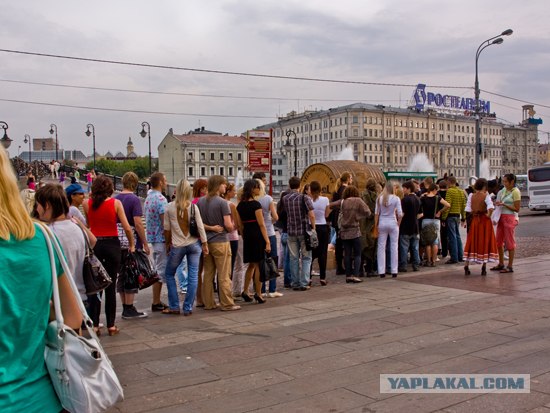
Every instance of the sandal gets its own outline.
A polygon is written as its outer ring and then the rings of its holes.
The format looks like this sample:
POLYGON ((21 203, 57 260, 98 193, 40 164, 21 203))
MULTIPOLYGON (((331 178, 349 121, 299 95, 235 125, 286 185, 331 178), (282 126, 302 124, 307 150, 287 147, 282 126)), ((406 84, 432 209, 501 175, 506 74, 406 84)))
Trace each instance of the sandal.
POLYGON ((513 267, 507 266, 509 267, 505 267, 499 271, 501 272, 499 273, 513 273, 514 271, 513 272, 513 267))
POLYGON ((108 328, 108 335, 111 336, 117 335, 120 331, 120 330, 117 326, 113 326, 108 328))
POLYGON ((180 310, 174 310, 167 308, 161 311, 162 314, 177 315, 181 314, 180 313, 180 310))
POLYGON ((327 285, 327 281, 323 279, 324 280, 320 280, 320 284, 321 286, 325 286, 327 285))
POLYGON ((493 271, 501 271, 501 270, 505 269, 505 266, 503 264, 499 264, 496 266, 491 268, 490 270, 493 271))

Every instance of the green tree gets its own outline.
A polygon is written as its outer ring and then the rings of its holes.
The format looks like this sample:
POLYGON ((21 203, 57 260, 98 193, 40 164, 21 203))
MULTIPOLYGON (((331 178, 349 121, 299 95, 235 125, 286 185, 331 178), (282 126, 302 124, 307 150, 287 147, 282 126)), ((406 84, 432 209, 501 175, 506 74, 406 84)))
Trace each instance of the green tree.
MULTIPOLYGON (((131 171, 137 174, 139 179, 146 179, 149 175, 149 161, 148 157, 138 157, 138 158, 121 161, 102 159, 96 161, 96 172, 122 177, 126 172, 131 171)), ((93 162, 90 162, 85 165, 88 170, 93 168, 93 162)), ((153 172, 156 172, 156 165, 153 161, 153 172)))

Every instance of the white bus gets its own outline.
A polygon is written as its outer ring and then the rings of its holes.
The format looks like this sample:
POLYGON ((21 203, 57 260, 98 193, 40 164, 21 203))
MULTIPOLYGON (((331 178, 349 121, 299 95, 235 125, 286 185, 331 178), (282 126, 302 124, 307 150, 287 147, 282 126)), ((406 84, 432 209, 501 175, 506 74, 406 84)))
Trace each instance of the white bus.
POLYGON ((529 169, 528 174, 529 209, 533 211, 543 211, 550 212, 550 164, 529 169))
POLYGON ((526 175, 516 175, 516 187, 520 190, 521 196, 521 207, 523 208, 527 208, 529 203, 528 182, 528 175, 524 174, 526 175))

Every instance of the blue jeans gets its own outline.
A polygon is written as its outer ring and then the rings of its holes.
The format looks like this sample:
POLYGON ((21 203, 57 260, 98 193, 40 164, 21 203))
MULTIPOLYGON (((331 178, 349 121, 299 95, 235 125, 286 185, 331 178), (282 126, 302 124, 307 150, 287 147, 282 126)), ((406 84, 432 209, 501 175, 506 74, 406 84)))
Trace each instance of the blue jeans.
POLYGON ((282 231, 281 236, 281 242, 283 250, 283 258, 284 280, 284 286, 291 286, 291 280, 290 257, 290 253, 288 247, 288 234, 282 231))
POLYGON ((184 257, 177 269, 176 272, 178 278, 179 286, 180 290, 184 290, 186 289, 188 284, 187 275, 187 257, 184 257))
POLYGON ((460 226, 460 217, 448 217, 446 221, 447 232, 448 240, 448 245, 449 253, 451 261, 463 261, 463 248, 459 230, 460 226))
MULTIPOLYGON (((278 260, 277 240, 275 235, 272 236, 269 236, 269 238, 271 249, 270 255, 273 259, 276 264, 278 260)), ((277 278, 274 278, 269 280, 269 293, 272 293, 276 291, 277 282, 277 278)), ((263 282, 262 285, 261 292, 264 293, 266 292, 266 282, 263 282)))
POLYGON ((420 264, 419 249, 419 238, 418 234, 410 235, 404 234, 399 235, 399 268, 406 268, 408 261, 408 256, 409 248, 411 251, 411 259, 413 266, 417 266, 420 264))
POLYGON ((198 281, 198 269, 199 261, 202 250, 200 242, 198 240, 196 243, 183 247, 172 247, 168 256, 166 268, 166 284, 168 292, 168 301, 170 310, 179 310, 179 298, 175 278, 176 270, 186 256, 187 257, 188 273, 188 280, 187 291, 183 306, 183 311, 192 311, 195 299, 198 281))
POLYGON ((304 287, 308 286, 310 277, 310 271, 312 259, 312 251, 307 251, 305 243, 304 236, 300 235, 301 236, 288 236, 288 240, 287 243, 290 255, 291 281, 291 286, 294 288, 304 287), (302 263, 302 267, 300 270, 300 256, 302 263))

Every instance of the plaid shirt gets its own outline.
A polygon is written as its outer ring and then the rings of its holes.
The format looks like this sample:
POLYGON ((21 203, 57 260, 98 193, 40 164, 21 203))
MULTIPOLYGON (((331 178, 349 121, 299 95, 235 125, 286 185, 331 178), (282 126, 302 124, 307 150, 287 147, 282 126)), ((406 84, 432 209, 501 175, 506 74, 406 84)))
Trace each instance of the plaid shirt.
POLYGON ((300 236, 304 234, 306 229, 305 224, 306 226, 307 215, 304 209, 304 199, 305 201, 305 205, 308 211, 310 211, 314 209, 312 201, 310 197, 306 195, 303 195, 296 191, 294 191, 283 198, 283 206, 287 213, 287 231, 289 236, 300 236))

